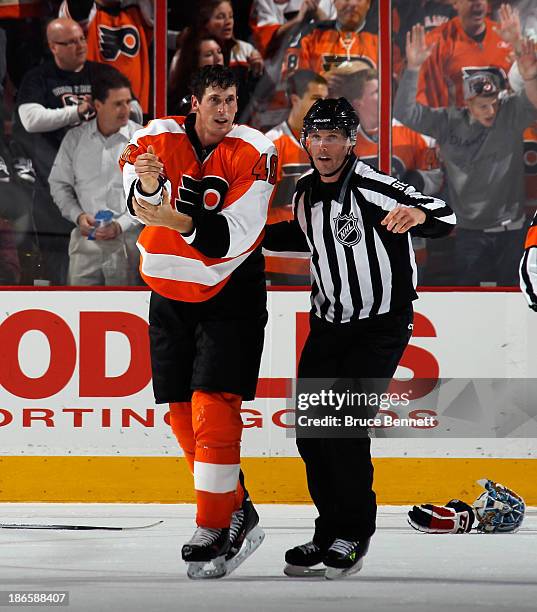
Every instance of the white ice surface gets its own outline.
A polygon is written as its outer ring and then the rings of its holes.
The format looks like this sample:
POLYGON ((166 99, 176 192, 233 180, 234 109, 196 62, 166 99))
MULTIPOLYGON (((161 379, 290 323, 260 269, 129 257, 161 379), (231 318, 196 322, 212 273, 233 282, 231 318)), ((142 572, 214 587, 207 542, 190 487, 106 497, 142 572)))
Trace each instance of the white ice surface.
POLYGON ((344 580, 332 582, 317 578, 291 579, 282 574, 284 550, 310 539, 315 512, 312 506, 258 505, 266 538, 262 546, 230 577, 215 581, 189 581, 179 554, 180 546, 192 534, 194 509, 192 505, 54 504, 0 504, 0 523, 26 522, 115 525, 128 526, 164 520, 164 524, 148 530, 128 532, 20 531, 0 530, 0 590, 66 590, 70 592, 70 606, 57 609, 72 612, 158 612, 163 611, 266 612, 322 611, 421 612, 537 611, 537 508, 530 509, 520 532, 509 535, 458 535, 436 536, 417 533, 406 525, 406 507, 379 507, 378 528, 361 572, 344 580))

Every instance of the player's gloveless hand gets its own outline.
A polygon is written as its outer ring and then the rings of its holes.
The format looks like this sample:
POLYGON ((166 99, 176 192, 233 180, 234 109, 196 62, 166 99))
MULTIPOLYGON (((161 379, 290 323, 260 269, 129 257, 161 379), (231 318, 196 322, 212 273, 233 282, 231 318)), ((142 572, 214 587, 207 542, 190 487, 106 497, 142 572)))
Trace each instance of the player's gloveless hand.
POLYGON ((158 181, 159 177, 162 173, 164 168, 163 164, 155 153, 152 145, 149 145, 146 153, 139 154, 134 164, 135 171, 141 183, 143 191, 149 194, 154 192, 157 190, 159 182, 158 181))
POLYGON ((136 215, 146 226, 159 226, 166 227, 185 234, 191 232, 193 228, 193 223, 192 218, 187 215, 177 212, 170 204, 170 197, 167 191, 164 189, 163 199, 162 203, 157 206, 151 204, 139 198, 133 198, 133 208, 136 215))

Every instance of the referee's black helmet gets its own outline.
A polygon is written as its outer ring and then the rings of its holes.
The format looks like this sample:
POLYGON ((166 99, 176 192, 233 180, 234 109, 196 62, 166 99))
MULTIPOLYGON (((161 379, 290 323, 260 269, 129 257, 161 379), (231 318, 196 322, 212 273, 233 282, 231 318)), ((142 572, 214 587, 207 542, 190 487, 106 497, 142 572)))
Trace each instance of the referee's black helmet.
POLYGON ((301 143, 305 148, 305 141, 310 132, 318 130, 341 130, 345 132, 353 145, 356 143, 356 138, 359 121, 358 115, 350 103, 343 96, 337 99, 333 98, 321 99, 317 100, 312 106, 304 118, 301 136, 301 143))

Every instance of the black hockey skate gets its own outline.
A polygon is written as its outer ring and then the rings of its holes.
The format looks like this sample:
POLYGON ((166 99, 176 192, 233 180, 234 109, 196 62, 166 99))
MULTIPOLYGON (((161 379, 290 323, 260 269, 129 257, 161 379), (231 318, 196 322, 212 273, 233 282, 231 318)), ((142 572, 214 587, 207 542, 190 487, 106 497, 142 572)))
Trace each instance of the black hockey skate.
POLYGON ((326 567, 325 577, 330 580, 337 579, 356 573, 362 568, 363 563, 363 559, 367 552, 369 545, 369 539, 359 542, 340 539, 336 539, 330 547, 323 560, 326 567))
POLYGON ((259 516, 249 497, 245 496, 243 503, 241 508, 233 513, 229 533, 230 547, 226 557, 226 575, 228 575, 240 565, 260 546, 264 539, 265 535, 264 531, 259 527, 259 516))
POLYGON ((182 548, 182 558, 188 565, 187 572, 188 578, 195 579, 220 578, 226 574, 226 566, 225 559, 230 547, 229 533, 229 529, 225 528, 218 529, 210 528, 198 527, 191 538, 182 548))
POLYGON ((283 572, 288 576, 294 577, 325 576, 325 568, 315 568, 314 566, 319 565, 323 560, 327 553, 327 549, 322 547, 312 541, 305 544, 300 545, 286 551, 285 557, 286 565, 283 572))

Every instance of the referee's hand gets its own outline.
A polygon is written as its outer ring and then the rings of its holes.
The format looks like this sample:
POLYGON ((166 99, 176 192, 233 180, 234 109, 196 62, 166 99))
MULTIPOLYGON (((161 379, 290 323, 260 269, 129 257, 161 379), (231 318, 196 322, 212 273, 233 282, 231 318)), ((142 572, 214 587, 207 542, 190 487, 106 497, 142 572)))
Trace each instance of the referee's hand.
POLYGON ((382 225, 386 226, 386 229, 394 233, 405 233, 413 227, 424 223, 426 219, 426 214, 421 210, 417 208, 398 205, 387 214, 381 222, 382 225))

